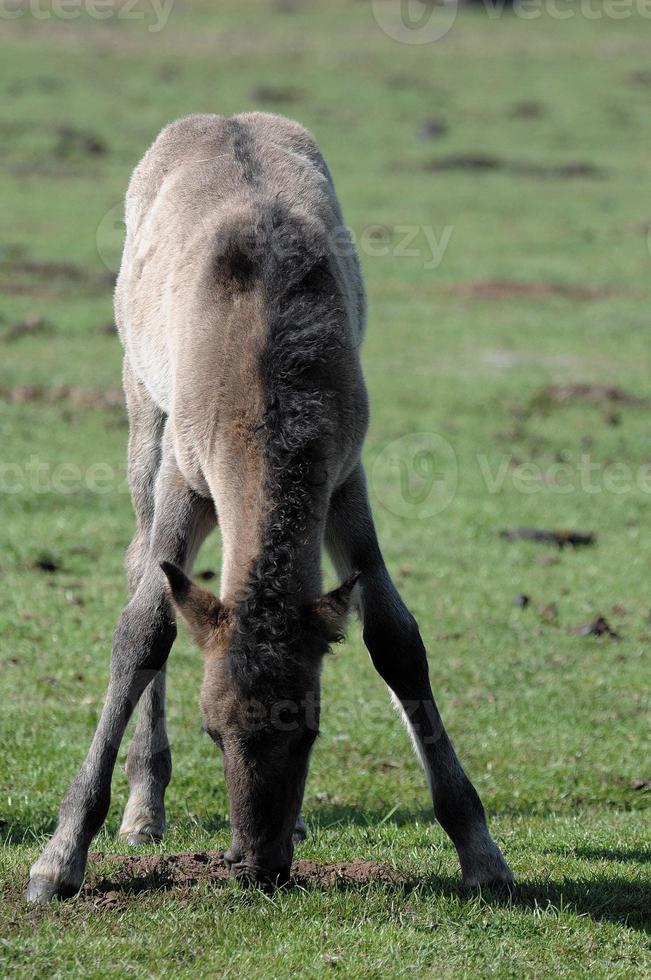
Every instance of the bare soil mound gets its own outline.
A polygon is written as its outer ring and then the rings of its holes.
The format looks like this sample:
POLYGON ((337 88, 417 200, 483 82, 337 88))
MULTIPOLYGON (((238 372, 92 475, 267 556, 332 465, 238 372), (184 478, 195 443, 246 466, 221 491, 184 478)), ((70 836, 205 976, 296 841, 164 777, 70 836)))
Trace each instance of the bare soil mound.
POLYGON ((446 287, 445 291, 450 295, 465 299, 492 300, 505 300, 513 298, 550 299, 561 298, 579 302, 603 299, 613 295, 613 291, 607 288, 587 285, 574 285, 551 282, 526 282, 496 279, 465 282, 446 287))
MULTIPOLYGON (((82 890, 82 895, 100 906, 118 905, 122 894, 165 889, 190 887, 200 884, 220 884, 228 880, 229 874, 221 852, 183 852, 169 855, 104 855, 96 852, 89 855, 90 861, 102 861, 113 866, 108 877, 101 878, 92 874, 82 890)), ((293 865, 290 885, 305 887, 332 887, 336 888, 357 887, 372 883, 395 887, 408 887, 408 879, 385 865, 374 861, 356 860, 322 865, 309 860, 298 860, 293 865)))

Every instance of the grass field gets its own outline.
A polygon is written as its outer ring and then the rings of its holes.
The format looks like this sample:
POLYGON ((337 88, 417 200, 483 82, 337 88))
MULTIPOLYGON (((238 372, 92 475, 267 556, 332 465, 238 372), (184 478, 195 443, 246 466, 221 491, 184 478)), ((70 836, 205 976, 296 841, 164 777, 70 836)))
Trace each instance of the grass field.
MULTIPOLYGON (((475 977, 648 977, 651 897, 649 703, 651 470, 649 380, 651 74, 649 20, 635 13, 629 19, 488 17, 481 8, 462 10, 445 38, 427 45, 399 43, 379 27, 369 2, 178 2, 162 31, 150 31, 152 11, 143 3, 144 20, 36 17, 1 20, 0 113, 0 698, 0 974, 20 976, 475 977), (420 622, 443 715, 521 886, 511 902, 463 894, 454 850, 432 818, 422 775, 354 628, 325 666, 323 723, 304 800, 310 835, 300 854, 323 862, 365 857, 389 864, 413 880, 414 888, 298 889, 270 897, 238 888, 124 891, 107 907, 83 897, 45 909, 25 908, 21 898, 28 868, 54 825, 58 805, 88 746, 103 698, 112 630, 124 600, 123 556, 133 520, 124 481, 126 427, 110 395, 120 384, 120 344, 111 332, 111 277, 119 257, 120 202, 132 167, 165 121, 193 111, 232 112, 253 107, 290 114, 313 129, 331 166, 348 221, 361 247, 371 306, 364 361, 374 410, 366 454, 380 535, 396 580, 420 622), (594 532, 594 546, 574 549, 501 538, 501 529, 522 525, 594 532), (602 614, 619 638, 576 632, 602 614)), ((170 731, 176 769, 168 794, 168 851, 224 848, 228 842, 227 801, 216 751, 198 732, 201 658, 183 633, 170 658, 170 731)), ((98 851, 113 853, 127 782, 120 769, 98 851)), ((219 569, 218 540, 206 544, 196 569, 219 569)), ((90 882, 110 871, 100 863, 89 867, 90 882)))

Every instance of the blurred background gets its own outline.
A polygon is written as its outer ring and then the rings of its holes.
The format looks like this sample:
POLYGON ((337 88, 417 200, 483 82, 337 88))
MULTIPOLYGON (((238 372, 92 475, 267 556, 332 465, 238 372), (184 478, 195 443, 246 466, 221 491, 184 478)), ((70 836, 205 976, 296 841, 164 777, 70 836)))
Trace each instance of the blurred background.
MULTIPOLYGON (((121 561, 134 524, 125 479, 126 423, 120 388, 121 354, 110 303, 123 235, 122 202, 130 172, 165 122, 189 113, 264 110, 296 117, 313 131, 328 161, 365 270, 370 307, 364 362, 373 408, 366 460, 380 535, 400 589, 421 622, 444 715, 519 874, 535 873, 573 852, 561 873, 582 881, 604 873, 604 852, 630 848, 616 874, 635 876, 649 798, 648 683, 651 464, 649 162, 651 139, 651 9, 642 0, 445 4, 356 0, 141 0, 3 0, 0 10, 0 736, 0 827, 9 842, 1 860, 6 881, 21 877, 41 835, 51 830, 60 798, 85 752, 102 701, 112 632, 126 593, 121 561), (578 548, 502 536, 519 527, 582 532, 594 540, 578 548), (546 848, 536 850, 526 828, 535 827, 546 848)), ((314 854, 382 851, 422 869, 436 843, 442 868, 453 874, 454 857, 431 822, 423 780, 353 629, 349 643, 326 665, 324 727, 306 794, 306 815, 318 828, 314 854)), ((171 847, 224 846, 227 836, 225 791, 209 746, 196 737, 201 658, 182 635, 170 660, 170 728, 177 764, 169 800, 171 847)), ((127 787, 121 773, 101 849, 111 849, 127 787)), ((213 536, 201 553, 196 569, 206 580, 219 572, 219 543, 213 536)), ((641 910, 642 893, 624 890, 611 900, 641 910)))

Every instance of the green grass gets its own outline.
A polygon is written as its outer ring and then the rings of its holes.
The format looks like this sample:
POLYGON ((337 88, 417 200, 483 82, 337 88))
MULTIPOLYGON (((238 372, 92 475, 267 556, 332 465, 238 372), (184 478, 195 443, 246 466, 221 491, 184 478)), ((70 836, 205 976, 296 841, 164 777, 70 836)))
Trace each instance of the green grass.
MULTIPOLYGON (((0 92, 0 198, 4 217, 0 241, 0 503, 0 828, 0 972, 20 976, 227 976, 628 977, 650 975, 650 794, 632 781, 649 778, 650 411, 642 406, 533 406, 537 393, 548 384, 588 382, 616 385, 641 398, 649 395, 648 149, 651 138, 651 86, 633 76, 648 67, 651 41, 647 20, 487 18, 481 11, 463 10, 445 39, 423 47, 398 44, 379 31, 367 3, 305 3, 286 13, 263 1, 177 4, 164 31, 150 34, 145 21, 4 21, 0 92), (7 403, 6 391, 25 384, 68 385, 100 391, 120 385, 120 344, 97 329, 111 317, 110 289, 30 278, 22 293, 2 268, 2 259, 68 260, 96 275, 106 271, 97 250, 115 268, 120 200, 132 167, 165 121, 192 111, 234 111, 259 107, 259 87, 294 89, 296 102, 264 105, 298 117, 314 130, 334 172, 347 220, 359 239, 370 225, 385 224, 395 245, 403 225, 453 230, 441 264, 428 270, 425 255, 362 255, 371 301, 364 360, 374 412, 366 453, 377 520, 388 563, 421 625, 443 714, 522 888, 511 904, 462 894, 454 851, 431 817, 422 775, 354 629, 325 667, 323 725, 306 792, 305 811, 311 834, 300 853, 323 862, 359 857, 388 862, 418 882, 410 893, 378 886, 342 891, 316 889, 268 897, 236 887, 124 894, 111 910, 78 900, 43 910, 26 908, 20 899, 28 868, 54 824, 58 804, 88 745, 103 697, 112 629, 124 601, 122 557, 133 523, 124 477, 126 431, 120 414, 67 404, 7 403), (589 162, 604 172, 601 178, 545 180, 511 171, 431 171, 430 161, 461 154, 493 155, 510 164, 589 162), (435 485, 421 504, 400 493, 396 458, 414 466, 413 433, 436 434, 437 465, 455 491, 444 510, 435 485), (595 531, 596 547, 573 551, 501 540, 500 529, 521 524, 595 531), (469 297, 454 287, 489 279, 596 289, 592 300, 569 295, 469 297), (107 154, 56 156, 61 125, 91 132, 106 143, 107 154), (31 312, 52 321, 55 332, 9 341, 4 331, 31 312), (585 638, 571 629, 605 614, 622 639, 585 638), (86 478, 97 463, 109 467, 108 492, 94 493, 86 478), (432 116, 448 125, 445 135, 427 142, 418 133, 432 116), (56 574, 35 570, 34 561, 47 552, 61 564, 56 574), (541 115, 524 118, 513 109, 524 101, 541 103, 541 115), (582 455, 595 467, 589 486, 581 481, 582 455), (519 592, 532 597, 526 610, 512 602, 519 592)), ((170 659, 170 729, 175 762, 164 850, 222 848, 228 843, 227 800, 216 752, 198 733, 201 658, 183 634, 170 659)), ((96 847, 113 852, 127 781, 119 769, 108 820, 96 847)), ((218 541, 208 541, 197 567, 218 567, 218 541)))

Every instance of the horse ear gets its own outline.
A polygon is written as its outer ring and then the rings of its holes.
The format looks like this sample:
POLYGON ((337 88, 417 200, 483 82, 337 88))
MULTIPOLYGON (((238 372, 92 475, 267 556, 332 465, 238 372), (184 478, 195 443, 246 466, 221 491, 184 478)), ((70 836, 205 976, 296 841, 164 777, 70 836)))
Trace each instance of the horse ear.
POLYGON ((355 572, 339 587, 319 599, 313 604, 312 609, 329 642, 335 642, 343 639, 346 623, 352 604, 353 594, 361 574, 360 572, 355 572))
POLYGON ((220 600, 210 592, 201 588, 191 581, 180 568, 170 562, 162 562, 160 566, 167 579, 174 607, 180 613, 198 644, 204 646, 217 626, 224 607, 220 600))

